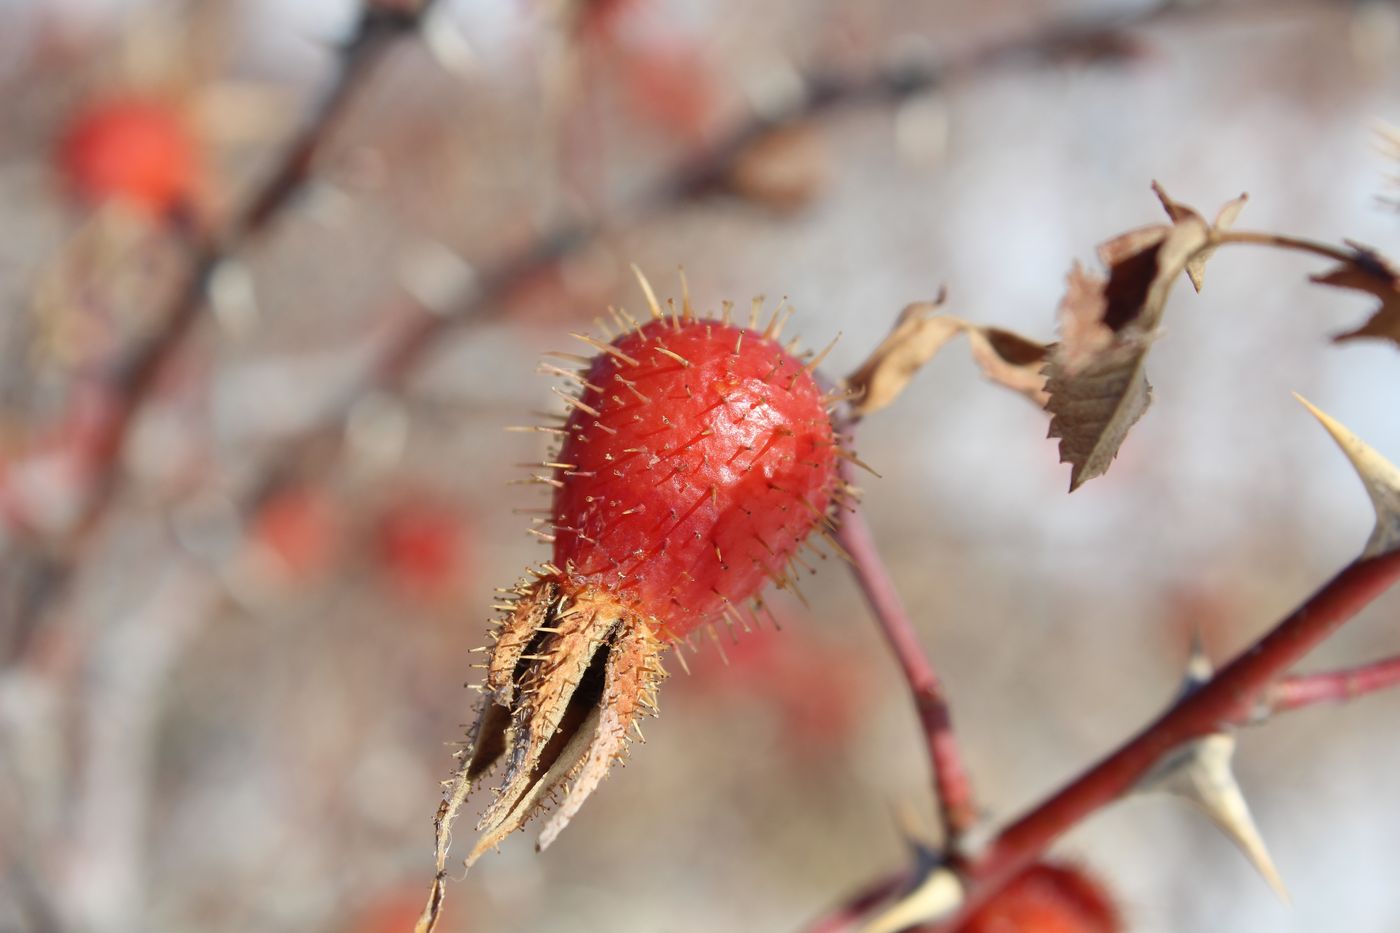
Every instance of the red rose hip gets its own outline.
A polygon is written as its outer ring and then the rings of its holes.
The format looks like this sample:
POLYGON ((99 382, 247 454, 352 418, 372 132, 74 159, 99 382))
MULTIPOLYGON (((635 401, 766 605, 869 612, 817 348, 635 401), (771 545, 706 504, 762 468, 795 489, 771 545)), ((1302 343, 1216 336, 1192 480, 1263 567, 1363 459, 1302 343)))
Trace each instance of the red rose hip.
MULTIPOLYGON (((615 314, 621 335, 609 343, 580 335, 594 355, 554 354, 581 365, 575 372, 549 363, 543 370, 568 379, 577 395, 560 391, 570 409, 562 427, 540 428, 559 437, 558 448, 531 480, 552 487, 552 507, 534 532, 553 544, 553 561, 510 590, 486 665, 485 699, 438 819, 438 868, 444 865, 449 827, 472 786, 498 761, 506 762, 501 785, 477 828, 480 834, 468 864, 542 810, 542 801, 558 797, 558 805, 540 836, 541 849, 554 839, 627 748, 628 734, 645 714, 654 714, 663 652, 670 644, 717 622, 745 623, 741 610, 769 580, 786 587, 795 573, 798 550, 814 530, 822 534, 840 494, 837 461, 841 452, 813 371, 820 358, 802 362, 778 342, 782 318, 778 312, 761 331, 756 324, 758 301, 747 328, 722 320, 695 317, 686 298, 681 311, 664 313, 643 280, 652 316, 645 324, 615 314)), ((440 874, 422 930, 442 895, 440 874)))
POLYGON ((836 444, 820 390, 805 365, 759 333, 714 321, 671 319, 654 320, 623 335, 589 367, 558 454, 553 512, 554 562, 574 585, 593 586, 611 592, 654 620, 657 633, 671 640, 719 618, 755 594, 767 579, 784 580, 791 557, 829 508, 835 475, 836 444))

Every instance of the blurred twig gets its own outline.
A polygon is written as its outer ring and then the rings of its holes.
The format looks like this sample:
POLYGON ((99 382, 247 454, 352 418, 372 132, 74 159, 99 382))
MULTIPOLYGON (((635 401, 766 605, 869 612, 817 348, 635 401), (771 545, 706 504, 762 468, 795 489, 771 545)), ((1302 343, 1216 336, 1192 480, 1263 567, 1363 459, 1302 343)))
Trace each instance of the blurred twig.
POLYGON ((211 235, 194 228, 188 276, 167 308, 154 332, 136 344, 102 379, 102 409, 84 443, 84 456, 100 468, 63 540, 46 545, 31 561, 26 561, 24 593, 15 598, 5 651, 8 657, 20 656, 51 607, 65 596, 86 546, 109 510, 121 480, 119 457, 137 416, 150 398, 163 367, 183 346, 206 303, 208 284, 220 265, 252 239, 265 232, 305 186, 314 161, 355 96, 400 37, 412 34, 433 0, 397 4, 368 0, 361 10, 354 33, 339 51, 336 76, 315 112, 289 146, 271 174, 222 232, 211 235))

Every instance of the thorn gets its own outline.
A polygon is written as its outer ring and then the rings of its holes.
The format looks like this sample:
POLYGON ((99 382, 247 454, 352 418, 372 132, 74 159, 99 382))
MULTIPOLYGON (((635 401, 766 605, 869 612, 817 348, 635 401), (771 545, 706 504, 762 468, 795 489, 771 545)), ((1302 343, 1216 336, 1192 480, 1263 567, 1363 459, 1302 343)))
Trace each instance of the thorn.
POLYGON ((597 350, 631 366, 635 367, 640 365, 639 361, 610 344, 605 343, 585 334, 570 331, 570 336, 597 350))
POLYGON ((842 336, 839 332, 827 346, 813 357, 804 367, 805 371, 810 374, 814 372, 838 343, 842 336))
POLYGON ((765 295, 758 295, 752 299, 747 330, 756 331, 757 329, 758 319, 763 305, 766 299, 765 295))
POLYGON ((713 623, 706 625, 706 630, 712 642, 718 651, 725 667, 729 666, 730 662, 726 652, 713 623))
POLYGON ((650 284, 638 266, 634 263, 630 266, 644 294, 654 320, 662 320, 663 316, 660 305, 650 284))
POLYGON ((786 297, 780 301, 763 333, 764 338, 776 340, 780 337, 782 329, 790 318, 794 310, 792 306, 784 304, 786 297))
MULTIPOLYGON (((1181 798, 1199 808, 1230 838, 1285 904, 1290 905, 1291 899, 1262 839, 1232 767, 1237 738, 1228 732, 1216 732, 1186 743, 1165 756, 1137 785, 1137 792, 1165 792, 1181 798)), ((1193 642, 1184 680, 1184 691, 1189 693, 1210 680, 1213 670, 1197 636, 1193 642)))
POLYGON ((551 391, 562 399, 569 406, 583 411, 595 417, 601 417, 600 411, 584 403, 580 400, 563 392, 556 387, 551 387, 551 391))
POLYGON ((1318 409, 1295 392, 1294 397, 1312 413, 1329 433, 1352 464, 1369 496, 1376 514, 1376 525, 1362 552, 1362 558, 1374 558, 1400 550, 1400 470, 1342 425, 1318 409))
POLYGON ((690 361, 678 354, 668 349, 661 347, 654 347, 655 351, 664 355, 672 359, 681 364, 684 368, 689 368, 691 365, 690 361))
POLYGON ((681 286, 682 294, 682 304, 684 320, 689 321, 694 320, 694 314, 687 280, 683 266, 678 266, 677 270, 681 286))
POLYGON ((567 379, 587 389, 597 392, 602 392, 601 387, 592 384, 579 374, 548 363, 540 363, 536 370, 541 373, 567 379))
POLYGON ((1285 904, 1291 906, 1291 899, 1253 819, 1231 764, 1236 744, 1235 736, 1220 731, 1192 741, 1165 758, 1139 785, 1140 791, 1163 791, 1179 797, 1200 808, 1236 845, 1285 904))
POLYGON ((592 364, 594 358, 560 351, 546 351, 541 355, 578 364, 588 366, 592 364))
POLYGON ((569 432, 563 428, 548 426, 508 426, 504 429, 509 432, 524 433, 528 432, 541 433, 548 433, 567 436, 569 432))
POLYGON ((950 916, 962 905, 965 897, 962 884, 954 872, 942 864, 933 864, 913 888, 859 926, 860 933, 891 933, 935 923, 950 916))
POLYGON ((732 316, 733 302, 725 299, 721 304, 722 311, 721 320, 724 326, 728 327, 732 326, 732 316))
MULTIPOLYGON (((625 308, 617 308, 615 312, 625 320, 633 332, 646 341, 646 337, 643 331, 642 326, 625 308)), ((613 310, 610 305, 610 311, 613 310)))

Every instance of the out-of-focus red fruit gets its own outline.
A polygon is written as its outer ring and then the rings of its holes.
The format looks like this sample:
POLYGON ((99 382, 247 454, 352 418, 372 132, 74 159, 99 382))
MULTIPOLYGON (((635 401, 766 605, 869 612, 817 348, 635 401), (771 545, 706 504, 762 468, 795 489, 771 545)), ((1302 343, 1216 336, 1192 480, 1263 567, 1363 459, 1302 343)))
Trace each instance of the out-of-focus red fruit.
POLYGON ((644 121, 683 140, 701 139, 714 126, 718 113, 716 93, 707 64, 698 48, 677 43, 627 47, 617 51, 627 100, 633 112, 644 121))
MULTIPOLYGON (((422 890, 416 885, 405 885, 401 888, 388 890, 368 902, 357 911, 347 929, 347 933, 412 933, 423 906, 422 890)), ((450 910, 445 911, 437 929, 459 931, 465 929, 450 910)))
POLYGON ((374 550, 378 565, 395 588, 411 598, 439 601, 451 595, 460 586, 466 562, 466 536, 460 516, 450 505, 425 497, 400 500, 393 504, 380 515, 374 530, 374 550))
POLYGON ((843 748, 858 734, 866 695, 866 673, 841 646, 797 628, 779 633, 767 628, 739 634, 736 641, 722 635, 723 658, 718 651, 705 651, 691 663, 695 675, 681 682, 702 691, 733 690, 744 692, 770 707, 779 719, 783 744, 796 755, 829 753, 843 748))
POLYGON ((274 559, 278 573, 290 582, 305 582, 326 571, 334 560, 336 549, 336 516, 331 503, 325 494, 307 487, 287 489, 268 500, 258 511, 253 521, 251 539, 274 559))
POLYGON ((199 147, 188 125, 172 102, 132 97, 97 101, 76 114, 67 127, 59 146, 58 159, 61 171, 75 195, 92 206, 118 200, 158 216, 168 216, 180 210, 193 208, 203 172, 199 147))
POLYGON ((959 933, 1120 933, 1124 928, 1116 906, 1100 884, 1078 868, 1044 862, 1031 866, 982 907, 958 929, 959 933))

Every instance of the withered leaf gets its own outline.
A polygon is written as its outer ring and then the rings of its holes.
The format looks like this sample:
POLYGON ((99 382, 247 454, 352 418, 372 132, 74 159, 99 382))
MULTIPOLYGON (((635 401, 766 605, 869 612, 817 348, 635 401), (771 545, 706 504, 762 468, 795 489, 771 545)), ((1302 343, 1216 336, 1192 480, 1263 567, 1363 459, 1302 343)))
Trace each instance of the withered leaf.
POLYGON ((1132 426, 1142 417, 1151 402, 1151 388, 1144 373, 1148 344, 1144 341, 1138 344, 1125 342, 1095 357, 1086 365, 1072 373, 1053 356, 1047 370, 1046 388, 1050 398, 1047 408, 1052 414, 1048 436, 1060 439, 1060 461, 1071 464, 1071 491, 1107 470, 1132 426))
MULTIPOLYGON (((1086 272, 1076 264, 1071 270, 1059 313, 1062 341, 1053 348, 1046 370, 1047 409, 1051 414, 1050 436, 1059 438, 1061 460, 1072 465, 1070 491, 1107 470, 1128 432, 1149 406, 1152 393, 1145 374, 1145 359, 1154 341, 1171 287, 1179 274, 1193 270, 1192 283, 1199 283, 1200 264, 1210 248, 1212 229, 1195 210, 1171 200, 1158 185, 1153 186, 1173 222, 1130 231, 1100 245, 1097 253, 1109 272, 1106 277, 1086 272)), ((1240 207, 1227 205, 1219 217, 1225 223, 1232 222, 1240 207)))
POLYGON ((1312 281, 1324 285, 1361 291, 1372 295, 1380 300, 1380 305, 1366 322, 1356 329, 1337 334, 1333 338, 1334 342, 1370 338, 1388 340, 1400 346, 1400 276, 1384 258, 1371 249, 1350 243, 1354 252, 1354 258, 1325 273, 1313 276, 1312 281))
POLYGON ((942 313, 944 295, 935 301, 910 304, 902 311, 892 331, 859 368, 846 379, 847 384, 857 395, 853 407, 857 415, 864 416, 888 406, 901 394, 915 374, 935 356, 947 343, 960 334, 967 334, 973 358, 986 377, 1029 398, 1042 408, 1045 403, 1044 376, 1040 373, 1049 348, 1044 345, 1002 329, 985 327, 942 313))

